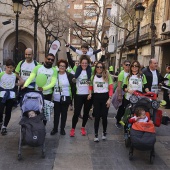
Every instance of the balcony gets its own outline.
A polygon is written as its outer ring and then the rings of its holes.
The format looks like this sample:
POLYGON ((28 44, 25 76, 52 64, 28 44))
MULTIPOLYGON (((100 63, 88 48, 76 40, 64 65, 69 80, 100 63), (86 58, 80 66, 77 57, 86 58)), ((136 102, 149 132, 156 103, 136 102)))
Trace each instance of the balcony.
MULTIPOLYGON (((144 42, 150 40, 151 40, 151 35, 150 24, 148 24, 142 27, 141 28, 139 36, 139 42, 144 42)), ((126 46, 134 45, 136 41, 136 31, 135 31, 132 33, 131 34, 128 38, 126 42, 126 46)))

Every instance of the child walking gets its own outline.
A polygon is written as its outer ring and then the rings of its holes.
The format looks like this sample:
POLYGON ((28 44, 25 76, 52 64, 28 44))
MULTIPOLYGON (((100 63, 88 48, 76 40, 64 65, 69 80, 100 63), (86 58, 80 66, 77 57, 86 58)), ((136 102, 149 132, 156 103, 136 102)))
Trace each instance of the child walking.
POLYGON ((7 127, 11 117, 11 113, 14 102, 15 96, 14 86, 15 87, 16 76, 13 72, 15 66, 14 62, 10 59, 9 58, 6 62, 6 67, 5 71, 1 72, 0 75, 0 117, 3 116, 4 109, 5 107, 5 117, 3 121, 3 118, 1 123, 2 125, 1 130, 1 134, 4 135, 8 134, 7 133, 7 127))

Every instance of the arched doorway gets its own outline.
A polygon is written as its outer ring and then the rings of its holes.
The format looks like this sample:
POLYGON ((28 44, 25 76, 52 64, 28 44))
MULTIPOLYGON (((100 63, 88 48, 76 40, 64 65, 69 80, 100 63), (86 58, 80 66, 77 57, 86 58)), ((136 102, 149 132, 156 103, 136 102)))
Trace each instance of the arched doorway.
MULTIPOLYGON (((24 59, 25 57, 24 52, 25 54, 26 47, 27 49, 26 45, 21 42, 19 42, 18 45, 18 57, 15 57, 15 53, 13 53, 13 60, 14 60, 16 64, 20 61, 24 59)), ((13 51, 15 52, 15 47, 14 45, 13 51)))

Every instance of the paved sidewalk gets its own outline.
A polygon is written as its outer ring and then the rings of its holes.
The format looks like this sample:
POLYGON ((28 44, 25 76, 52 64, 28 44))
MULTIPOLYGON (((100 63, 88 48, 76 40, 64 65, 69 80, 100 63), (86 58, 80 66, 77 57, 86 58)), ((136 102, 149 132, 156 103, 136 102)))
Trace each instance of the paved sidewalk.
MULTIPOLYGON (((147 170, 152 169, 156 170, 165 169, 170 169, 170 156, 169 158, 170 150, 170 126, 166 126, 162 125, 158 128, 156 128, 157 134, 157 141, 155 145, 155 149, 156 155, 155 160, 153 166, 149 162, 149 152, 143 152, 135 150, 134 153, 134 159, 131 161, 129 161, 128 152, 128 148, 125 147, 123 136, 123 131, 118 129, 114 126, 115 120, 114 118, 116 111, 111 107, 109 114, 108 123, 108 131, 107 140, 105 141, 100 140, 100 142, 98 143, 93 142, 94 135, 93 126, 94 121, 90 120, 88 121, 87 128, 88 135, 84 137, 80 135, 81 120, 79 119, 78 125, 76 129, 76 134, 74 138, 69 137, 69 131, 71 127, 71 120, 73 114, 69 113, 66 130, 67 134, 66 136, 60 137, 59 144, 56 153, 56 158, 54 164, 54 170, 111 170, 124 170, 122 169, 131 170, 147 170)), ((102 129, 100 127, 100 134, 102 133, 102 129)))
MULTIPOLYGON (((41 158, 41 149, 24 146, 22 152, 23 156, 23 160, 19 162, 17 159, 18 142, 19 134, 19 127, 18 123, 20 119, 20 109, 18 108, 14 109, 12 115, 11 121, 8 128, 8 136, 0 136, 1 145, 0 150, 1 155, 0 160, 0 170, 31 170, 35 169, 46 170, 104 170, 124 170, 122 169, 131 170, 151 170, 149 169, 159 170, 170 169, 170 126, 160 125, 162 126, 156 129, 157 141, 155 145, 155 151, 156 155, 155 160, 153 165, 150 165, 149 160, 149 152, 142 152, 135 150, 134 153, 134 159, 131 161, 129 161, 128 154, 128 148, 125 147, 123 136, 123 130, 119 130, 114 126, 115 122, 114 115, 115 117, 116 112, 112 106, 109 111, 108 122, 108 131, 107 140, 105 141, 100 140, 100 142, 98 143, 93 142, 94 134, 93 126, 94 120, 89 120, 87 124, 87 128, 88 136, 81 136, 80 132, 81 124, 82 120, 80 118, 77 125, 76 132, 76 136, 72 138, 68 136, 71 128, 71 122, 73 111, 69 111, 67 123, 66 128, 66 136, 61 136, 58 134, 50 137, 50 132, 52 128, 53 124, 53 119, 47 123, 46 148, 46 158, 44 159, 41 158)), ((100 139, 102 134, 101 123, 100 125, 100 139)), ((170 110, 166 110, 169 115, 170 117, 170 110)))

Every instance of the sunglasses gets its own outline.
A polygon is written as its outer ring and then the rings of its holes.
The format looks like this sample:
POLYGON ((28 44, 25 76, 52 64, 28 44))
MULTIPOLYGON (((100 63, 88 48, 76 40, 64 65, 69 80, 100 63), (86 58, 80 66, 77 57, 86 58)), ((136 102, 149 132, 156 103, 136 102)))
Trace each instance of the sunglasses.
POLYGON ((50 61, 54 62, 54 59, 50 58, 47 58, 48 61, 50 61))
POLYGON ((130 66, 130 64, 125 64, 125 66, 130 66))
POLYGON ((59 65, 60 68, 65 68, 67 66, 59 65))
POLYGON ((104 67, 100 66, 95 67, 98 68, 102 69, 104 67))
POLYGON ((137 65, 133 65, 131 66, 135 68, 136 67, 140 67, 137 65))

